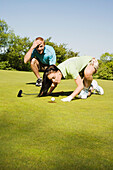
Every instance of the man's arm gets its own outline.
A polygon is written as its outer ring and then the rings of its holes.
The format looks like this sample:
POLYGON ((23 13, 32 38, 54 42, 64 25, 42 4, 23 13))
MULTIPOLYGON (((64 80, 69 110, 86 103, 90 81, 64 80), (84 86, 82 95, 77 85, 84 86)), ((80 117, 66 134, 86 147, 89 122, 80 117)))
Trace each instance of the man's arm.
POLYGON ((24 57, 24 62, 25 64, 29 62, 30 61, 33 50, 40 44, 40 40, 35 40, 33 43, 33 44, 29 50, 24 57))

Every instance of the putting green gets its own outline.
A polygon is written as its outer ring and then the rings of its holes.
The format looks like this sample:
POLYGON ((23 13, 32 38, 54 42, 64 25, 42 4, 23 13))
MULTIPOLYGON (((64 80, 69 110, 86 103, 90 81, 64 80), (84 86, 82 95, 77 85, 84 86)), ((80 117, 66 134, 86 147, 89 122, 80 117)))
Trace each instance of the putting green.
POLYGON ((113 165, 113 95, 113 81, 101 80, 97 80, 99 85, 103 87, 105 94, 102 96, 94 94, 86 100, 80 99, 76 99, 71 102, 63 102, 60 100, 76 88, 76 86, 73 80, 62 80, 61 82, 55 90, 53 94, 56 103, 51 103, 51 96, 38 98, 37 96, 41 88, 35 86, 36 79, 33 73, 31 72, 8 71, 0 70, 0 169, 41 169, 51 169, 112 169, 113 165), (21 88, 27 95, 23 94, 22 97, 17 97, 18 92, 21 88))

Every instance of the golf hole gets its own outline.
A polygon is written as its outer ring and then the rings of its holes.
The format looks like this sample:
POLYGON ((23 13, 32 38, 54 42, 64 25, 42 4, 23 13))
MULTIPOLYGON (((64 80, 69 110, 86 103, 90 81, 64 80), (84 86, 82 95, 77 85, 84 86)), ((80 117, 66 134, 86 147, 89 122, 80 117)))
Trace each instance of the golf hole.
POLYGON ((54 101, 48 101, 48 103, 57 103, 54 101))

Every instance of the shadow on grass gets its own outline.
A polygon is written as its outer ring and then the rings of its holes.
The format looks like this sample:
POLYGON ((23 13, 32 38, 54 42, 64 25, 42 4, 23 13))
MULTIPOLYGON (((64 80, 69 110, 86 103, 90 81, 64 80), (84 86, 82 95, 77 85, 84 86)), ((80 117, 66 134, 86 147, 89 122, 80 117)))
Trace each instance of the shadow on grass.
MULTIPOLYGON (((49 95, 45 96, 41 96, 44 97, 51 96, 55 97, 64 96, 68 96, 74 91, 69 91, 65 92, 61 91, 62 92, 54 92, 49 95)), ((38 93, 26 93, 22 92, 22 95, 37 95, 38 98, 38 93)), ((19 96, 22 97, 24 96, 19 96)))
MULTIPOLYGON (((74 91, 65 91, 67 92, 62 91, 60 92, 55 92, 49 95, 49 96, 56 97, 63 96, 67 96, 72 95, 70 94, 74 91)), ((81 98, 75 97, 72 101, 80 99, 81 98)))
MULTIPOLYGON (((67 96, 72 95, 70 94, 74 91, 65 91, 67 92, 62 91, 60 92, 53 92, 49 95, 45 96, 42 97, 45 97, 49 96, 56 97, 63 96, 67 96)), ((38 93, 34 93, 28 94, 29 93, 24 93, 22 94, 29 95, 37 95, 38 98, 38 93)), ((36 85, 36 83, 34 82, 29 82, 31 83, 27 83, 25 84, 30 85, 31 84, 32 85, 36 85)), ((99 94, 95 93, 92 92, 90 96, 87 97, 91 97, 93 95, 97 95, 99 94)), ((76 97, 72 100, 79 99, 81 98, 76 97)))
MULTIPOLYGON (((72 95, 70 94, 74 91, 65 91, 67 92, 62 91, 60 92, 55 92, 49 95, 50 96, 56 97, 63 96, 67 96, 72 95)), ((93 95, 100 95, 96 93, 94 93, 92 92, 90 96, 88 96, 88 98, 92 96, 93 95)), ((75 100, 82 99, 80 98, 76 96, 76 98, 75 96, 73 100, 75 100)))
POLYGON ((36 85, 36 82, 29 82, 31 83, 26 83, 26 85, 36 85))
POLYGON ((68 96, 74 91, 65 91, 67 92, 62 91, 60 92, 54 92, 48 96, 60 97, 58 96, 68 96))

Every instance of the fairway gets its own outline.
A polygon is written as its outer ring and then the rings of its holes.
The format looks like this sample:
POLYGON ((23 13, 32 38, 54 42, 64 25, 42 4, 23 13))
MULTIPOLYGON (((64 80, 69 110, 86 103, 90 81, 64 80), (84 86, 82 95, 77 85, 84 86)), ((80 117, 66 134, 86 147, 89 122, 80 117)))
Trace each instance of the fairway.
POLYGON ((83 99, 75 99, 70 102, 63 102, 60 100, 70 94, 76 87, 76 86, 73 80, 62 80, 51 96, 38 98, 37 96, 41 88, 35 86, 36 78, 32 72, 28 72, 10 71, 0 70, 0 169, 10 170, 16 169, 25 170, 53 170, 77 170, 81 169, 92 170, 113 170, 113 81, 105 80, 97 80, 100 86, 102 86, 105 92, 104 96, 94 94, 85 100, 83 99), (22 94, 23 97, 17 97, 18 91, 21 89, 28 95, 22 94), (52 96, 55 97, 55 103, 49 102, 52 96))

